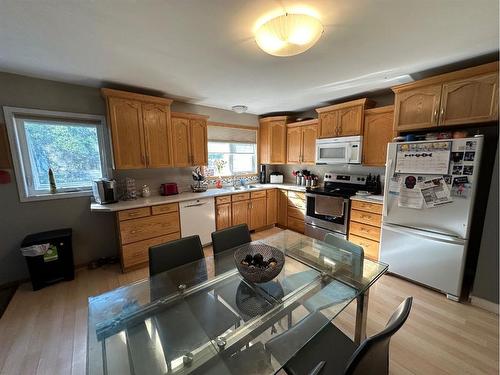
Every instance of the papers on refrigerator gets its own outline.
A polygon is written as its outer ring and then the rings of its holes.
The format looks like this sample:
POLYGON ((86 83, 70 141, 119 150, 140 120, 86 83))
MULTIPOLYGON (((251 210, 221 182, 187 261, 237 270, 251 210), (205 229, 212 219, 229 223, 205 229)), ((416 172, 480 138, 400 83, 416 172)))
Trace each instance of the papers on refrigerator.
POLYGON ((430 174, 448 174, 451 149, 451 142, 447 141, 439 141, 437 142, 429 142, 407 143, 398 144, 397 149, 395 173, 430 174))
POLYGON ((421 209, 423 206, 423 198, 420 189, 417 187, 412 188, 408 188, 401 184, 398 199, 398 206, 408 208, 421 209))
POLYGON ((443 176, 429 180, 424 181, 420 183, 420 190, 425 203, 427 208, 435 207, 443 204, 452 202, 449 189, 445 180, 443 176))

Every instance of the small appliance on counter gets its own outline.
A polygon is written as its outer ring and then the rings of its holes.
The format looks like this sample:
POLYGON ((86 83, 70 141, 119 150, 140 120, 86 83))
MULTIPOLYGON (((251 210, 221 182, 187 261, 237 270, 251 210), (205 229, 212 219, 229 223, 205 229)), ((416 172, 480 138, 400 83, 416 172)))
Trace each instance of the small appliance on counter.
POLYGON ((283 174, 280 172, 272 172, 270 175, 270 183, 273 184, 283 184, 283 174))
POLYGON ((174 195, 178 194, 178 188, 177 183, 164 183, 160 185, 160 194, 163 196, 167 196, 174 195))
POLYGON ((262 164, 260 167, 259 178, 259 182, 260 184, 264 184, 267 183, 267 178, 266 165, 262 164))
POLYGON ((115 180, 111 179, 102 179, 98 180, 94 180, 92 184, 92 188, 95 201, 99 204, 108 204, 117 202, 118 200, 117 184, 115 180))

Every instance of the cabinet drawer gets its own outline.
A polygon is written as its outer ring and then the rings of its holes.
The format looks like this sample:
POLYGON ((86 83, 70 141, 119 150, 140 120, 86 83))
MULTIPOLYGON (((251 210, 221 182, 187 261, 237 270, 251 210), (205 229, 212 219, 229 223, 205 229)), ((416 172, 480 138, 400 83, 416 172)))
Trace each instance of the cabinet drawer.
POLYGON ((349 233, 376 241, 380 241, 380 233, 381 231, 379 227, 372 226, 355 222, 351 222, 350 225, 349 233))
POLYGON ((352 210, 351 213, 351 220, 354 221, 365 224, 368 224, 374 226, 380 227, 381 223, 381 215, 369 212, 362 211, 356 210, 352 210))
POLYGON ((266 196, 266 191, 259 191, 255 192, 251 192, 251 198, 265 198, 266 196))
POLYGON ((288 191, 288 197, 291 198, 304 201, 306 200, 305 193, 293 191, 288 191))
POLYGON ((216 205, 222 204, 226 204, 231 202, 231 196, 220 196, 215 198, 216 205))
POLYGON ((364 251, 365 257, 375 260, 379 260, 379 242, 356 236, 357 235, 350 234, 348 239, 349 241, 362 247, 364 251))
POLYGON ((121 221, 150 216, 150 207, 145 207, 141 208, 127 210, 121 211, 118 212, 118 217, 119 221, 121 221))
POLYGON ((126 244, 169 234, 180 231, 179 217, 177 212, 157 215, 144 218, 128 220, 124 222, 120 223, 120 232, 122 244, 126 244))
POLYGON ((276 191, 277 193, 278 189, 269 189, 265 191, 267 192, 266 193, 267 197, 268 197, 272 196, 276 191))
POLYGON ((122 259, 123 267, 127 268, 137 264, 146 263, 149 259, 149 247, 165 243, 170 241, 175 240, 180 238, 180 234, 181 233, 177 232, 172 234, 158 237, 151 239, 141 241, 122 246, 122 259))
POLYGON ((382 213, 382 204, 360 201, 353 200, 351 203, 352 203, 352 209, 353 209, 380 214, 382 213))
POLYGON ((287 222, 287 228, 295 231, 300 233, 304 233, 305 227, 305 225, 304 220, 302 220, 289 216, 288 215, 287 222))
POLYGON ((288 216, 304 221, 305 211, 294 207, 289 207, 287 211, 288 216))
POLYGON ((290 198, 289 196, 288 201, 288 205, 289 207, 293 207, 305 210, 306 208, 306 202, 300 199, 294 198, 290 198))
POLYGON ((169 204, 165 204, 163 205, 153 206, 151 207, 152 211, 152 215, 156 215, 161 214, 173 212, 178 212, 178 203, 173 203, 169 204))
POLYGON ((238 194, 233 194, 231 198, 232 200, 232 202, 236 202, 250 199, 250 193, 242 193, 238 194))

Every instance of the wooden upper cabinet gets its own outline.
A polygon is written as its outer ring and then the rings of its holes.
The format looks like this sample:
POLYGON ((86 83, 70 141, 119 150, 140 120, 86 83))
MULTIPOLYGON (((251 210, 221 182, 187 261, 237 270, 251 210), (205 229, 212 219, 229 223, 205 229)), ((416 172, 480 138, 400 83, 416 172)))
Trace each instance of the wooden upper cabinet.
POLYGON ((191 143, 191 151, 192 159, 191 161, 193 165, 208 165, 208 152, 207 129, 207 123, 206 119, 190 119, 191 143))
POLYGON ((295 127, 291 127, 287 129, 287 164, 301 164, 302 142, 302 128, 299 126, 295 127))
POLYGON ((442 85, 441 109, 439 121, 440 125, 450 125, 468 123, 484 122, 495 121, 498 117, 498 72, 487 74, 464 79, 457 80, 445 83, 442 85))
POLYGON ((167 167, 172 166, 172 159, 170 138, 170 106, 173 100, 165 98, 150 96, 112 89, 102 88, 101 92, 107 103, 107 117, 110 128, 113 148, 114 165, 115 169, 132 169, 150 167, 167 167))
POLYGON ((172 112, 172 138, 173 162, 175 167, 184 167, 202 165, 208 165, 207 122, 208 116, 204 116, 195 114, 172 112))
POLYGON ((441 85, 433 85, 425 87, 420 87, 397 94, 395 100, 395 117, 397 120, 397 127, 400 131, 432 127, 437 125, 438 121, 439 110, 441 91, 441 85))
POLYGON ((393 106, 388 106, 384 107, 365 110, 365 114, 364 129, 362 155, 363 155, 362 162, 363 165, 376 166, 384 166, 386 161, 387 144, 392 141, 394 134, 393 126, 394 108, 393 106))
POLYGON ((318 113, 318 138, 325 138, 349 136, 363 135, 364 109, 373 107, 374 102, 368 99, 364 98, 356 100, 320 108, 315 109, 318 113))
POLYGON ((276 117, 272 117, 260 119, 259 141, 260 143, 260 163, 265 164, 285 164, 287 159, 287 154, 286 149, 287 145, 286 140, 287 131, 286 126, 287 120, 287 116, 278 116, 276 117))
POLYGON ((189 118, 182 118, 172 117, 172 135, 173 161, 175 167, 187 167, 191 165, 190 144, 189 118))
POLYGON ((127 99, 110 97, 108 101, 108 116, 111 128, 114 162, 116 169, 126 169, 145 168, 146 164, 144 138, 144 132, 143 128, 141 102, 127 99))
POLYGON ((306 121, 296 122, 287 125, 287 164, 315 164, 316 143, 317 133, 317 120, 308 120, 306 121))
POLYGON ((173 162, 170 121, 170 110, 169 106, 154 104, 142 104, 142 111, 145 137, 146 159, 148 167, 173 167, 173 162))
POLYGON ((498 62, 494 62, 437 76, 391 88, 395 93, 394 129, 398 131, 423 130, 438 126, 446 126, 479 123, 485 123, 498 120, 498 62))

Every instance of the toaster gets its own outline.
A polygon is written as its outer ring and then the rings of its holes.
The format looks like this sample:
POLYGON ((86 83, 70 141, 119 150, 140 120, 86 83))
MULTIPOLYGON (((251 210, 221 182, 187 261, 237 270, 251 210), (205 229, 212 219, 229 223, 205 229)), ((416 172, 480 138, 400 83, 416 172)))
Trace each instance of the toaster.
POLYGON ((283 174, 278 172, 272 172, 270 175, 270 183, 273 184, 283 184, 283 174))
POLYGON ((99 180, 94 180, 92 184, 92 188, 95 201, 99 204, 106 204, 118 202, 117 184, 115 180, 111 179, 101 179, 99 180))
POLYGON ((178 190, 177 183, 164 183, 160 185, 160 194, 163 196, 175 195, 178 194, 178 190))

